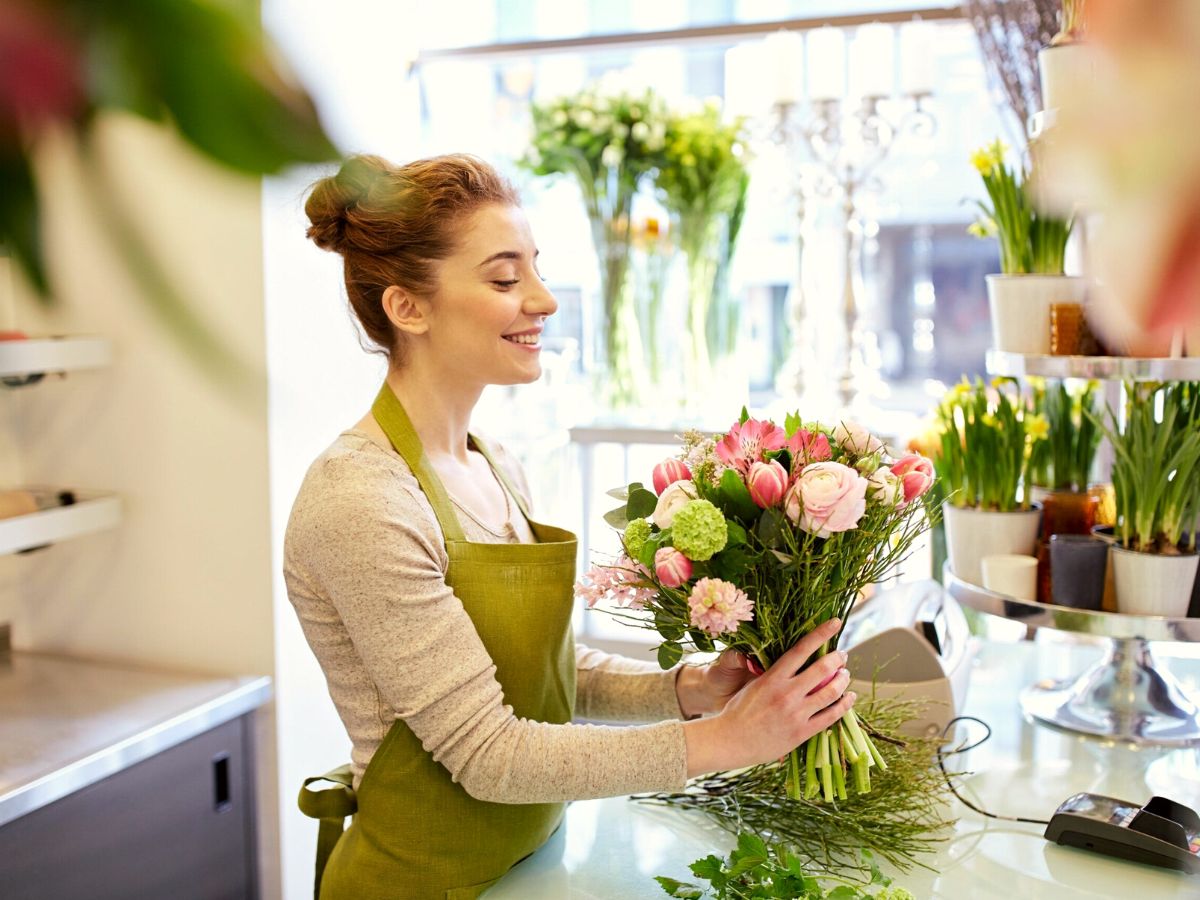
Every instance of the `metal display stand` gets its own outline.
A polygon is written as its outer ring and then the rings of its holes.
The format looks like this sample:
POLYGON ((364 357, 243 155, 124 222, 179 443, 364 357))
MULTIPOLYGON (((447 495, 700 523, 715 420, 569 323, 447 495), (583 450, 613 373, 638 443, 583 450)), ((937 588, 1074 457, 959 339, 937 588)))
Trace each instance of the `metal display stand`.
MULTIPOLYGON (((1037 626, 1109 639, 1105 657, 1080 674, 1060 681, 1040 681, 1023 690, 1020 700, 1025 713, 1040 722, 1073 732, 1140 745, 1177 746, 1200 744, 1200 699, 1189 695, 1180 683, 1155 661, 1149 642, 1200 642, 1200 619, 1147 616, 1085 610, 1018 599, 991 591, 957 577, 946 563, 943 573, 946 591, 961 604, 977 611, 1037 626)), ((986 364, 989 374, 1002 376, 1149 381, 1200 380, 1200 358, 1158 359, 1111 357, 1046 356, 989 351, 986 364)))

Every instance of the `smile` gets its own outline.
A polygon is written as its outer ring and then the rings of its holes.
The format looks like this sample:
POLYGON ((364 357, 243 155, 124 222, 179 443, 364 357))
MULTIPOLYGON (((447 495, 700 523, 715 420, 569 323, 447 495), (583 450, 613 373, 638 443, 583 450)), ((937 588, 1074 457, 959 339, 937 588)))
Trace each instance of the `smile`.
POLYGON ((511 343, 527 347, 531 349, 536 349, 540 347, 540 335, 536 334, 519 334, 503 336, 503 339, 511 343))

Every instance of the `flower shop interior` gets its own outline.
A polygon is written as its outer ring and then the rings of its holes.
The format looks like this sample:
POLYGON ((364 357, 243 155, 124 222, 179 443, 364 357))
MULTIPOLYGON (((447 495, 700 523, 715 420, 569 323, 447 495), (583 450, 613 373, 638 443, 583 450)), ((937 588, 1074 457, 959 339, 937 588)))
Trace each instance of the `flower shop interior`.
POLYGON ((498 898, 785 897, 1200 897, 1200 555, 1200 134, 1185 113, 1200 101, 1200 7, 1188 0, 1022 0, 466 0, 440 5, 370 0, 188 0, 174 4, 15 0, 0 9, 0 895, 7 898, 302 898, 312 894, 319 829, 342 820, 318 802, 300 811, 301 784, 350 760, 351 743, 284 585, 284 529, 309 465, 370 406, 387 369, 348 310, 342 262, 305 237, 307 192, 352 152, 402 162, 468 152, 493 164, 518 190, 558 312, 545 321, 536 382, 487 387, 470 423, 520 461, 537 515, 579 539, 572 631, 578 643, 666 668, 709 663, 729 647, 761 678, 788 645, 833 615, 845 620, 833 645, 845 650, 858 709, 778 761, 695 779, 683 791, 574 801, 552 837, 485 890, 498 898))

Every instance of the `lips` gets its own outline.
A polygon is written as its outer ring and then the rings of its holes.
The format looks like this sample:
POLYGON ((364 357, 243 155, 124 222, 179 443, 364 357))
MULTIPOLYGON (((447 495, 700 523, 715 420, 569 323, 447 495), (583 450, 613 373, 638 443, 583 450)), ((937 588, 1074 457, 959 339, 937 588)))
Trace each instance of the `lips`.
POLYGON ((524 346, 539 346, 542 329, 536 328, 501 336, 503 339, 509 342, 524 346))

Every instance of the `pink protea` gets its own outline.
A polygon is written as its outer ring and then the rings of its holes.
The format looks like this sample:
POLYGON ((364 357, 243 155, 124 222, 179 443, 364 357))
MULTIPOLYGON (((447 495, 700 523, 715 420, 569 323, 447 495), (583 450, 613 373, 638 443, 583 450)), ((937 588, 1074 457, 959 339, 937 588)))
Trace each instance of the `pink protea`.
POLYGON ((655 566, 655 572, 661 584, 669 588, 678 588, 684 584, 691 578, 693 571, 692 562, 682 552, 670 547, 662 547, 656 551, 654 560, 655 566))
POLYGON ((752 499, 756 505, 763 509, 767 509, 779 505, 788 486, 789 478, 788 472, 775 459, 768 462, 754 462, 746 478, 746 483, 752 499))
POLYGON ((719 460, 727 466, 736 469, 744 476, 748 473, 753 463, 762 461, 765 452, 782 449, 787 441, 786 432, 771 421, 748 419, 745 423, 734 424, 728 433, 716 444, 715 451, 719 460))
POLYGON ((713 636, 737 630, 741 622, 751 621, 753 617, 753 603, 745 593, 732 584, 716 578, 702 578, 696 583, 688 600, 691 625, 713 636))
POLYGON ((669 458, 655 466, 652 476, 653 486, 656 494, 661 495, 670 484, 680 481, 692 480, 692 473, 685 463, 679 459, 669 458))
POLYGON ((797 473, 808 463, 828 461, 832 458, 832 452, 828 436, 823 432, 801 428, 789 439, 786 445, 793 457, 793 471, 797 473))

